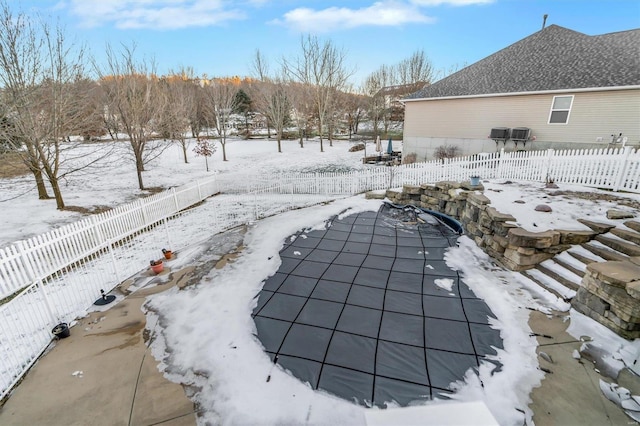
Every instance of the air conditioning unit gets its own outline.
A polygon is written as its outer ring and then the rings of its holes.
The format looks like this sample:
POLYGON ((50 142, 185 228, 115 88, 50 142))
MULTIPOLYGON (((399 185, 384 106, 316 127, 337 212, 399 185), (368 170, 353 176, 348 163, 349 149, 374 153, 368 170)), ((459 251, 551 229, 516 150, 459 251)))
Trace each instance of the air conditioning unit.
POLYGON ((523 141, 525 142, 529 140, 530 134, 530 129, 528 128, 522 127, 520 128, 516 128, 512 129, 511 134, 511 139, 515 141, 523 141))
POLYGON ((509 139, 510 137, 510 129, 508 128, 502 127, 498 127, 496 128, 492 128, 491 131, 489 138, 495 141, 505 141, 509 139))

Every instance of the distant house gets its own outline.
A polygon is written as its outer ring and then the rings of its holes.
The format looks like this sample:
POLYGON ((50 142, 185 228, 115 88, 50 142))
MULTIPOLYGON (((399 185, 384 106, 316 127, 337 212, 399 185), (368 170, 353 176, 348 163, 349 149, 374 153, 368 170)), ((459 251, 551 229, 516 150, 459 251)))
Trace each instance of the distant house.
POLYGON ((507 149, 586 148, 628 145, 640 146, 640 29, 594 36, 590 36, 555 25, 551 25, 405 98, 405 114, 403 154, 416 153, 418 159, 432 159, 434 150, 441 146, 457 146, 462 154, 492 152, 503 147, 507 149))

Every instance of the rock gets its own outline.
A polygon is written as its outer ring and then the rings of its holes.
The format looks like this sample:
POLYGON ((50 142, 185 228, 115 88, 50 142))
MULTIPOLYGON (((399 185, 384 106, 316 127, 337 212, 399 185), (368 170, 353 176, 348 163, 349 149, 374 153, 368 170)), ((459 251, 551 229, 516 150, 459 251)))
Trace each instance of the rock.
POLYGON ((528 247, 542 249, 551 247, 560 243, 561 234, 557 231, 550 230, 542 232, 533 232, 527 231, 521 228, 513 228, 509 230, 508 235, 509 245, 517 247, 528 247))
POLYGON ((623 288, 629 283, 640 279, 640 266, 634 264, 628 261, 608 261, 606 262, 595 262, 587 265, 586 269, 588 274, 598 280, 611 285, 623 288))
POLYGON ((626 285, 626 290, 629 295, 633 298, 637 300, 640 300, 640 280, 636 280, 626 285))
POLYGON ((606 211, 606 217, 609 219, 622 219, 633 218, 636 216, 634 213, 621 210, 611 209, 606 211))
POLYGON ((509 261, 507 263, 511 270, 517 271, 521 271, 527 269, 536 265, 544 261, 553 257, 553 254, 545 253, 541 252, 530 255, 523 254, 511 248, 507 248, 504 253, 504 259, 509 261))
POLYGON ((606 233, 610 231, 611 229, 615 227, 615 225, 608 224, 597 222, 591 221, 584 219, 580 218, 579 217, 578 222, 588 227, 598 234, 606 233))
POLYGON ((492 221, 499 222, 508 222, 506 221, 515 222, 516 218, 511 215, 502 213, 498 211, 494 208, 489 206, 486 210, 487 215, 491 218, 492 221))
POLYGON ((537 205, 534 210, 536 211, 543 212, 551 212, 552 210, 552 208, 551 207, 547 205, 541 204, 542 205, 537 205))
POLYGON ((627 221, 623 223, 625 224, 624 225, 631 229, 636 230, 634 231, 640 232, 640 222, 636 221, 627 221))
POLYGON ((521 204, 525 204, 525 201, 523 200, 516 200, 512 202, 515 202, 513 203, 521 204))
POLYGON ((590 241, 595 237, 596 233, 592 231, 572 230, 557 230, 561 233, 561 238, 560 242, 563 244, 581 244, 590 241))
POLYGON ((468 202, 474 205, 479 206, 490 204, 490 199, 485 196, 481 194, 475 193, 470 193, 468 197, 468 202))
POLYGON ((552 189, 557 189, 559 188, 555 183, 551 182, 546 184, 545 183, 545 188, 552 189))
POLYGON ((365 194, 365 199, 381 199, 381 200, 386 198, 386 192, 384 191, 370 191, 366 193, 365 194))
POLYGON ((403 185, 403 192, 410 195, 419 195, 421 194, 421 190, 420 186, 410 185, 403 185))

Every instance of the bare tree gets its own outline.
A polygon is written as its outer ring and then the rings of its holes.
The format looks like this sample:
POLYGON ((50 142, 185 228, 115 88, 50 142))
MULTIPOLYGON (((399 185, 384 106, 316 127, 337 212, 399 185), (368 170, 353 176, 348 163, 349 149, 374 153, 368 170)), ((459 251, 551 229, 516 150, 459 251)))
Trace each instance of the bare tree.
POLYGON ((374 124, 374 134, 378 136, 378 125, 382 123, 383 133, 388 134, 390 127, 396 123, 401 123, 404 119, 404 111, 403 106, 399 104, 398 99, 419 90, 432 81, 434 74, 432 66, 423 50, 413 52, 412 56, 394 65, 384 64, 366 77, 362 90, 365 95, 369 97, 369 115, 374 124))
POLYGON ((408 86, 406 91, 415 91, 420 89, 431 82, 434 76, 434 71, 431 63, 426 56, 423 50, 418 50, 412 54, 412 56, 399 62, 396 66, 396 73, 395 80, 399 85, 408 86))
POLYGON ((204 88, 206 99, 206 104, 209 112, 208 115, 218 134, 223 155, 223 161, 228 161, 226 154, 226 145, 231 113, 235 110, 237 98, 235 97, 237 90, 233 83, 225 79, 217 79, 213 83, 204 88))
POLYGON ((43 21, 37 26, 36 21, 23 14, 14 15, 5 2, 0 4, 0 78, 3 88, 2 93, 7 115, 11 121, 11 126, 2 126, 2 132, 10 130, 11 134, 3 135, 4 139, 17 141, 25 147, 20 152, 23 160, 35 177, 39 198, 49 198, 44 182, 45 177, 51 186, 58 209, 64 209, 65 205, 60 186, 60 180, 70 174, 83 169, 99 160, 99 155, 75 155, 73 149, 78 145, 70 142, 69 136, 82 134, 87 131, 89 119, 95 119, 95 103, 88 101, 92 96, 91 90, 87 90, 84 66, 86 62, 84 49, 68 41, 64 31, 60 26, 52 27, 43 21))
POLYGON ((340 96, 346 119, 349 133, 349 139, 351 139, 353 134, 357 134, 360 123, 363 119, 366 113, 367 99, 366 97, 360 94, 351 92, 343 92, 340 96))
POLYGON ((101 80, 106 108, 106 114, 114 115, 129 138, 129 146, 136 168, 139 189, 145 190, 142 174, 145 169, 145 165, 162 154, 168 145, 152 138, 162 118, 166 99, 159 87, 159 82, 152 63, 144 59, 138 60, 135 56, 135 46, 130 47, 122 46, 121 52, 116 52, 108 45, 106 74, 96 67, 97 72, 102 76, 101 80))
POLYGON ((384 65, 367 76, 362 87, 362 92, 368 99, 368 111, 369 119, 372 121, 374 137, 379 135, 379 124, 385 120, 386 108, 386 102, 383 88, 389 86, 391 81, 391 72, 388 66, 384 65))
POLYGON ((162 136, 178 143, 182 149, 184 162, 188 164, 188 158, 187 151, 189 147, 189 142, 185 135, 190 127, 189 115, 194 107, 196 93, 193 91, 194 81, 182 73, 178 74, 172 73, 168 76, 162 78, 160 87, 164 92, 166 99, 164 113, 160 124, 162 136))
POLYGON ((268 72, 268 65, 266 61, 259 51, 256 51, 253 63, 254 72, 261 80, 254 86, 254 96, 256 105, 259 111, 264 114, 273 127, 276 133, 278 152, 282 152, 282 146, 281 142, 285 125, 289 118, 292 105, 289 94, 289 87, 284 70, 280 70, 280 75, 270 76, 268 72))
POLYGON ((318 121, 318 131, 320 138, 320 150, 323 151, 323 131, 332 97, 335 96, 336 91, 343 88, 351 74, 345 67, 345 59, 346 55, 344 51, 335 47, 331 41, 327 41, 321 44, 317 37, 309 35, 301 39, 302 55, 292 60, 284 60, 283 65, 286 72, 291 78, 303 84, 307 85, 313 89, 312 96, 318 121))
POLYGON ((302 149, 304 146, 304 138, 309 136, 313 113, 313 104, 311 95, 312 91, 309 85, 293 82, 289 82, 289 97, 292 104, 291 116, 293 122, 298 130, 299 144, 302 149))

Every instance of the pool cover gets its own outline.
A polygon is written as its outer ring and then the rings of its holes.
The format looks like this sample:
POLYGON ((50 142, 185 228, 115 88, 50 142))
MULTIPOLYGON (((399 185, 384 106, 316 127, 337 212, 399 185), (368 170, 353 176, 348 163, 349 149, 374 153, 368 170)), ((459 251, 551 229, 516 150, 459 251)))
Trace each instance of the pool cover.
POLYGON ((364 212, 330 220, 325 230, 304 230, 287 239, 280 253, 282 264, 277 272, 266 280, 253 313, 259 339, 272 360, 312 387, 367 406, 373 405, 384 407, 389 401, 404 406, 414 401, 444 397, 452 392, 451 383, 462 379, 468 369, 477 367, 486 356, 496 354, 494 347, 503 348, 499 331, 491 328, 488 319, 493 316, 488 306, 459 279, 457 272, 448 268, 443 258, 447 248, 456 244, 458 230, 432 216, 412 207, 384 204, 378 212, 364 212))

